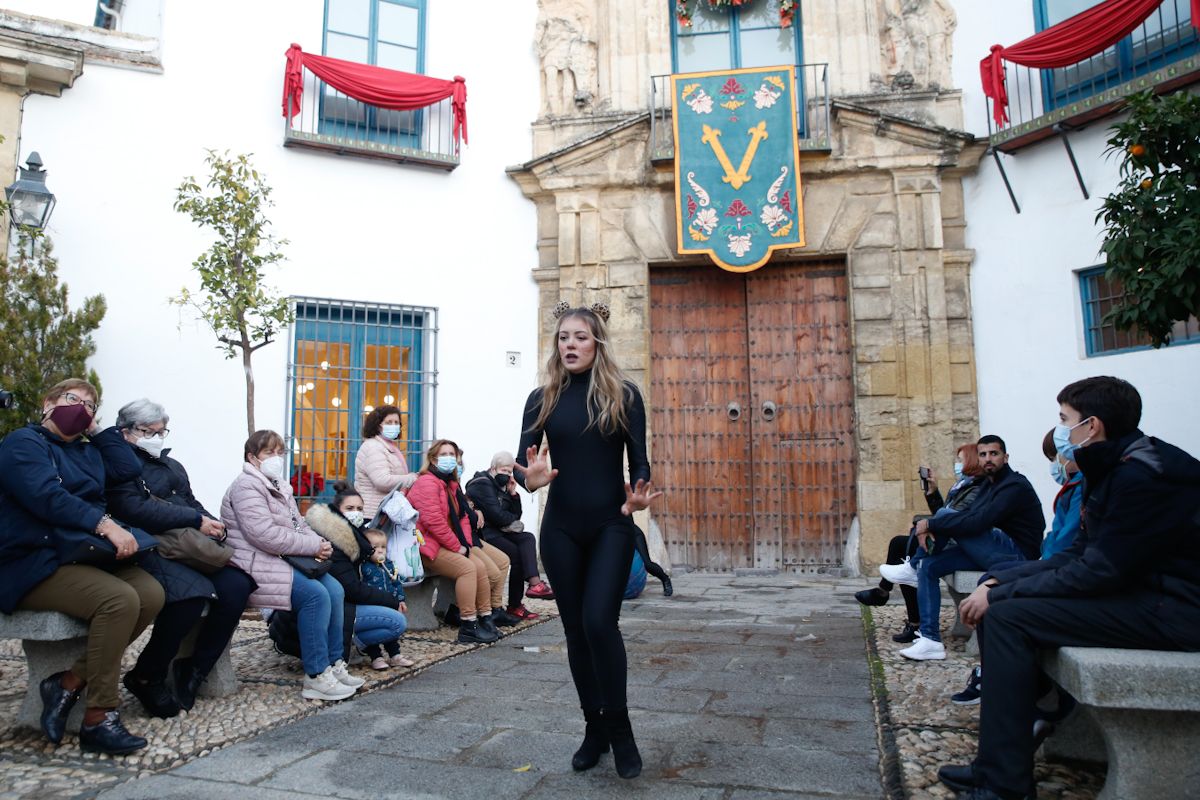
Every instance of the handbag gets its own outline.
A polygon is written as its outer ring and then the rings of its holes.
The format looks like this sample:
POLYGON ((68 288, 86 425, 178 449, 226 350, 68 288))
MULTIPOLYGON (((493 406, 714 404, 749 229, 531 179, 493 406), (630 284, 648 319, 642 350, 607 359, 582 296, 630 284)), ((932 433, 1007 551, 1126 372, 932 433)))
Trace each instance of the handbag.
POLYGON ((186 527, 163 531, 156 536, 159 554, 166 558, 183 564, 206 574, 215 573, 228 564, 233 555, 233 549, 224 543, 206 535, 196 528, 186 527))
POLYGON ((312 556, 294 555, 282 555, 281 558, 307 578, 318 579, 328 573, 332 565, 331 560, 320 559, 312 556))
POLYGON ((107 539, 80 529, 62 528, 55 528, 55 543, 60 563, 88 565, 104 568, 118 567, 122 561, 132 564, 136 555, 146 551, 157 549, 159 543, 154 537, 138 528, 131 528, 121 525, 134 536, 138 546, 136 553, 125 559, 117 560, 115 546, 107 539))

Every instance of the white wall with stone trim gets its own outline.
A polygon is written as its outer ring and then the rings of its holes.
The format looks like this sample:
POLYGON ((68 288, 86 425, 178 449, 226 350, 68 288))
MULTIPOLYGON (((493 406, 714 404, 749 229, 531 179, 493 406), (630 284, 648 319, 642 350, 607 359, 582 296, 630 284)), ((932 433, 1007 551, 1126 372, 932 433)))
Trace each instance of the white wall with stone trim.
MULTIPOLYGON (((1078 271, 1104 262, 1099 252, 1104 230, 1094 221, 1103 197, 1116 187, 1118 161, 1103 155, 1113 118, 1107 118, 1069 136, 1091 199, 1083 199, 1062 142, 1054 137, 1002 158, 1022 212, 1015 213, 993 160, 985 157, 974 175, 963 179, 967 246, 975 250, 971 284, 981 430, 1007 439, 1013 467, 1029 476, 1048 506, 1056 491, 1040 448, 1041 437, 1057 420, 1056 393, 1069 382, 1092 375, 1116 375, 1137 386, 1144 402, 1142 429, 1200 455, 1200 429, 1195 416, 1195 398, 1200 395, 1200 344, 1183 344, 1165 349, 1087 357, 1078 271)), ((985 99, 981 91, 979 63, 993 44, 1011 45, 1035 32, 1031 2, 1000 5, 956 1, 958 20, 953 47, 955 84, 963 90, 966 127, 978 136, 987 136, 985 99)))
MULTIPOLYGON (((243 379, 239 360, 225 361, 205 327, 166 302, 184 286, 198 285, 189 264, 212 240, 172 207, 176 187, 187 174, 203 177, 205 148, 250 153, 274 190, 273 231, 291 242, 273 282, 286 294, 439 308, 437 433, 457 439, 467 452, 467 470, 486 468, 493 451, 516 448, 524 400, 537 379, 537 292, 529 271, 537 264, 535 211, 503 169, 530 157, 529 123, 538 113, 538 70, 531 42, 537 12, 533 0, 492 4, 445 0, 427 5, 426 71, 430 76, 467 78, 470 142, 453 172, 283 147, 281 96, 285 51, 293 41, 318 54, 322 42, 323 0, 214 3, 170 3, 162 17, 162 74, 88 63, 74 86, 58 98, 29 96, 24 105, 20 160, 36 149, 48 168, 48 184, 59 200, 48 230, 73 302, 102 291, 109 306, 92 363, 104 384, 103 416, 111 422, 121 403, 145 395, 165 404, 172 418, 170 444, 189 469, 198 495, 213 510, 239 466, 245 432, 243 379), (505 366, 505 351, 521 352, 520 368, 505 366)), ((280 342, 255 353, 258 427, 285 428, 286 343, 280 342)), ((40 1, 15 10, 39 14, 40 1)), ((531 524, 537 503, 527 502, 531 524)))

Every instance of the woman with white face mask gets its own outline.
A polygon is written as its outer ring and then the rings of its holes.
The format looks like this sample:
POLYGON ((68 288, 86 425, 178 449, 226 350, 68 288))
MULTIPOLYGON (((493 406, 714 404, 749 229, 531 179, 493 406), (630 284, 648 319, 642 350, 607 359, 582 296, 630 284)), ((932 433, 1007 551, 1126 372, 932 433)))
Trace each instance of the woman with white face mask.
POLYGON ((417 474, 409 469, 404 452, 405 443, 400 440, 402 428, 400 410, 391 404, 374 408, 365 418, 362 431, 362 443, 355 458, 355 488, 363 498, 365 519, 370 522, 374 517, 380 504, 389 493, 398 488, 406 491, 417 480, 417 474))
POLYGON ((281 557, 286 556, 311 556, 324 560, 332 557, 332 544, 313 531, 299 514, 286 473, 283 438, 273 431, 261 430, 252 434, 245 443, 243 470, 226 492, 221 505, 221 518, 228 532, 227 543, 235 549, 231 563, 248 573, 258 585, 249 602, 252 607, 280 610, 296 609, 302 661, 306 675, 301 696, 307 699, 338 700, 351 696, 365 681, 350 674, 342 657, 343 643, 344 593, 341 584, 327 573, 318 578, 309 578, 281 557))
MULTIPOLYGON (((161 583, 166 593, 166 603, 134 668, 124 676, 124 684, 153 717, 172 717, 193 707, 201 685, 229 644, 255 583, 238 567, 209 565, 202 573, 161 553, 144 560, 143 567, 161 583), (184 638, 199 625, 192 656, 175 659, 184 638), (167 672, 174 659, 174 692, 167 687, 167 672)), ((217 541, 225 540, 225 527, 194 496, 186 469, 164 447, 169 419, 163 406, 144 398, 124 405, 118 412, 115 425, 142 466, 139 478, 109 484, 106 493, 109 511, 119 520, 156 536, 188 528, 217 541)))

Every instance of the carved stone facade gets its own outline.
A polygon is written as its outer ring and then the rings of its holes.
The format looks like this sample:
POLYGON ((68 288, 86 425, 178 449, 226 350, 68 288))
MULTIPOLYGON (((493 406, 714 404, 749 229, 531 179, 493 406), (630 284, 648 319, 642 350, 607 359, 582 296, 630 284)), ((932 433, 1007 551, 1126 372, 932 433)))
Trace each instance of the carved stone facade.
MULTIPOLYGON (((978 436, 969 293, 970 252, 964 247, 963 174, 975 168, 984 148, 953 128, 961 117, 958 93, 948 91, 948 43, 954 17, 940 0, 872 0, 835 4, 831 1, 806 3, 806 19, 823 21, 804 30, 805 51, 813 61, 828 61, 841 84, 835 91, 832 153, 805 154, 802 163, 806 246, 782 254, 783 259, 844 257, 850 282, 858 460, 857 501, 863 564, 882 562, 888 538, 908 529, 912 515, 925 510, 916 475, 918 463, 930 463, 940 475, 949 475, 954 445, 978 436), (912 92, 897 84, 895 76, 907 70, 913 77, 912 92)), ((543 154, 509 172, 538 209, 538 265, 532 272, 539 286, 540 323, 544 334, 553 328, 551 309, 562 298, 578 304, 604 299, 612 307, 611 334, 619 359, 655 402, 649 378, 649 273, 657 266, 689 264, 717 270, 710 262, 677 256, 672 165, 650 163, 647 103, 651 75, 670 73, 669 3, 658 3, 648 19, 645 4, 624 0, 600 0, 589 14, 580 13, 576 2, 543 0, 539 31, 565 31, 589 18, 595 27, 571 35, 597 47, 599 95, 571 116, 561 81, 550 81, 534 137, 543 154), (641 82, 641 105, 627 89, 641 82)), ((572 48, 558 40, 544 52, 569 53, 572 48)), ((542 74, 563 73, 561 55, 542 74)), ((572 70, 578 93, 580 71, 572 70)))

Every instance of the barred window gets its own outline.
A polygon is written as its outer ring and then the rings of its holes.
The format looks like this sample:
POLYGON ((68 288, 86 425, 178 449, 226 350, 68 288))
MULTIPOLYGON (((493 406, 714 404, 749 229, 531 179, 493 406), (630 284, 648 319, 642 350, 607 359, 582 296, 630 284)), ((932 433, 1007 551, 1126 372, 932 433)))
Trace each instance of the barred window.
POLYGON ((332 495, 332 483, 339 479, 353 481, 354 460, 360 444, 364 416, 379 405, 395 405, 401 412, 401 432, 398 441, 411 465, 419 464, 424 450, 432 440, 436 385, 436 309, 431 308, 294 298, 296 320, 291 330, 292 358, 289 368, 287 444, 291 458, 291 482, 299 502, 327 501, 332 495))
MULTIPOLYGON (((1119 281, 1111 281, 1105 275, 1105 266, 1098 266, 1079 272, 1083 311, 1087 356, 1094 356, 1150 348, 1149 337, 1136 330, 1118 331, 1114 325, 1103 322, 1105 316, 1123 296, 1123 290, 1119 281)), ((1177 322, 1174 326, 1169 344, 1173 345, 1200 341, 1200 323, 1193 317, 1185 322, 1177 322)))

